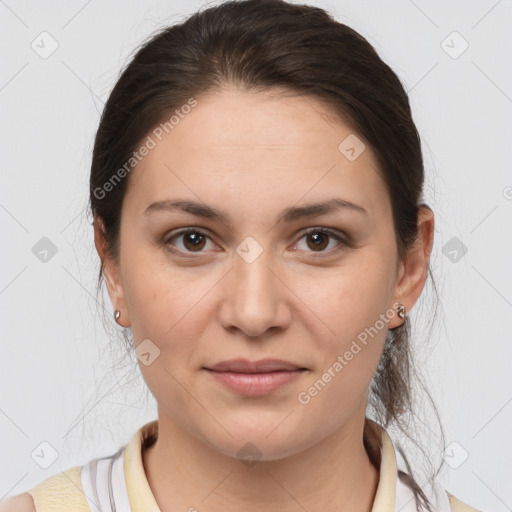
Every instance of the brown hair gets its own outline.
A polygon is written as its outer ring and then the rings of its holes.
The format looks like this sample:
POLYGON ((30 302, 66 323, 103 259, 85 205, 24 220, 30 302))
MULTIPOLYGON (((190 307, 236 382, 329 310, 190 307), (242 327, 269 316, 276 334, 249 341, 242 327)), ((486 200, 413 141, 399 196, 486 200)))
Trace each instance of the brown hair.
MULTIPOLYGON (((108 255, 116 260, 119 256, 120 211, 129 176, 126 165, 134 156, 144 139, 155 127, 169 119, 172 113, 195 97, 230 84, 250 91, 263 91, 278 87, 306 96, 311 95, 323 101, 371 147, 378 160, 380 172, 390 197, 399 258, 404 260, 408 249, 418 236, 418 215, 422 202, 424 171, 420 139, 412 118, 408 97, 398 77, 381 59, 367 40, 351 28, 337 21, 321 8, 305 5, 291 4, 283 0, 244 0, 226 2, 197 12, 180 24, 163 28, 142 44, 119 78, 105 106, 95 140, 90 178, 90 206, 94 219, 101 222, 108 255)), ((410 440, 410 420, 414 418, 412 376, 422 386, 435 410, 435 406, 414 365, 410 346, 409 317, 402 326, 388 330, 383 354, 370 388, 368 403, 377 421, 386 427, 394 425, 410 440)), ((413 472, 401 447, 398 446, 409 472, 398 475, 414 489, 418 511, 421 503, 431 511, 428 499, 414 479, 413 472)), ((103 274, 103 264, 97 281, 99 288, 103 274)), ((365 445, 369 433, 365 430, 365 445)), ((428 275, 433 279, 429 265, 428 275)))

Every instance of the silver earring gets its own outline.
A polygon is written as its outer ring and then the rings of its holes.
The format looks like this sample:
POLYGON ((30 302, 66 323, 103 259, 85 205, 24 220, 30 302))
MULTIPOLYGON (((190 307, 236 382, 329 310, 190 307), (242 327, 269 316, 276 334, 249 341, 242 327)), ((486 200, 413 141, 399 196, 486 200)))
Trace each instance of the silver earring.
POLYGON ((121 315, 121 311, 119 310, 115 310, 114 314, 114 318, 116 322, 117 322, 121 315))
POLYGON ((406 309, 404 305, 402 304, 400 304, 398 308, 398 316, 403 319, 406 315, 406 309))

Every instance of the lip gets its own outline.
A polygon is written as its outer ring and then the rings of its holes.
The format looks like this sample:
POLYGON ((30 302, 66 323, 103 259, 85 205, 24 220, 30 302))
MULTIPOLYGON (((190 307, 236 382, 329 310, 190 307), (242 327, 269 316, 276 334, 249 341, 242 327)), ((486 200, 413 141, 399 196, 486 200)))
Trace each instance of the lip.
POLYGON ((210 367, 206 367, 206 369, 222 372, 251 373, 265 373, 279 371, 291 371, 305 369, 305 368, 293 363, 279 359, 266 359, 255 361, 240 358, 238 359, 233 359, 220 362, 210 367))
POLYGON ((213 366, 203 368, 209 373, 219 382, 236 393, 248 396, 259 396, 269 394, 299 378, 307 369, 296 364, 287 361, 276 359, 268 359, 256 361, 251 361, 244 359, 234 359, 218 363, 213 366))
POLYGON ((258 373, 248 373, 220 372, 206 369, 214 378, 232 391, 239 394, 249 396, 260 396, 269 394, 290 383, 299 378, 304 372, 304 370, 294 370, 258 373))

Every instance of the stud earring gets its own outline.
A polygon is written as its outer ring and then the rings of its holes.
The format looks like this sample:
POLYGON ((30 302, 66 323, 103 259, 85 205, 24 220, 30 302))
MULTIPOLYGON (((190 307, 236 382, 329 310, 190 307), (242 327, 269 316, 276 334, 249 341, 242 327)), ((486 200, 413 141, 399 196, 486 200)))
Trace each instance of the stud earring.
POLYGON ((398 316, 403 319, 406 315, 406 309, 404 305, 403 304, 399 304, 398 311, 398 316))
POLYGON ((117 323, 119 323, 118 320, 119 319, 121 315, 121 311, 119 310, 115 310, 114 314, 114 318, 117 323))

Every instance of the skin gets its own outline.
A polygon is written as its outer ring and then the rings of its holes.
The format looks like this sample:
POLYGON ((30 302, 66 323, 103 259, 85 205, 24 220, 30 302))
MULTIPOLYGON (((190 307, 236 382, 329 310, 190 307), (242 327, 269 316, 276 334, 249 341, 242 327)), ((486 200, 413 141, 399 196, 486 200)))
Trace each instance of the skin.
POLYGON ((332 510, 371 511, 380 472, 370 461, 363 444, 363 427, 369 386, 382 353, 387 330, 404 322, 397 315, 307 404, 298 403, 297 394, 308 389, 350 346, 353 340, 399 300, 409 313, 424 287, 433 239, 434 219, 431 210, 422 207, 419 219, 420 234, 404 265, 398 258, 390 201, 370 145, 352 162, 337 147, 353 130, 317 99, 281 93, 251 93, 230 86, 197 98, 199 104, 157 144, 131 174, 122 209, 119 261, 111 260, 106 255, 100 221, 95 223, 95 244, 104 266, 112 307, 121 311, 120 325, 131 327, 136 345, 149 338, 161 352, 150 365, 140 364, 145 381, 158 403, 159 436, 155 445, 143 451, 143 462, 148 481, 162 512, 195 508, 200 511, 321 511, 332 510), (295 381, 267 395, 253 398, 236 394, 219 383, 202 368, 237 356, 249 359, 280 358, 309 369, 295 381), (147 206, 156 201, 180 198, 193 200, 224 210, 232 226, 176 210, 143 215, 147 206), (281 210, 335 197, 364 206, 366 215, 345 208, 324 215, 276 223, 281 210), (305 229, 324 227, 349 236, 353 243, 348 246, 325 234, 318 250, 305 229), (259 257, 249 264, 235 250, 248 235, 263 248, 259 257), (237 452, 249 441, 257 447, 262 457, 250 468, 237 457, 237 452), (177 235, 177 230, 190 226, 207 236, 196 250, 187 235, 177 235))

